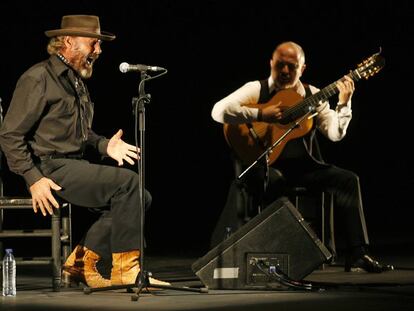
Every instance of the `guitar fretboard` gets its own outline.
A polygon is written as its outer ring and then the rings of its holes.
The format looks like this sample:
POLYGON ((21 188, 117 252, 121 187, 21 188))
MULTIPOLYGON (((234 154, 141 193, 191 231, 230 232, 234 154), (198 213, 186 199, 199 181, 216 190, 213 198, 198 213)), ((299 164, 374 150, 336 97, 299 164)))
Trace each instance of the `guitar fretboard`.
MULTIPOLYGON (((337 80, 311 96, 306 98, 295 106, 291 107, 283 112, 282 121, 279 123, 286 124, 295 120, 307 113, 315 111, 315 108, 320 105, 320 102, 324 101, 331 97, 339 92, 339 91, 336 85, 337 80)), ((348 76, 355 81, 359 81, 361 77, 358 72, 358 68, 348 74, 348 76)), ((343 80, 345 78, 341 78, 339 81, 343 80)))

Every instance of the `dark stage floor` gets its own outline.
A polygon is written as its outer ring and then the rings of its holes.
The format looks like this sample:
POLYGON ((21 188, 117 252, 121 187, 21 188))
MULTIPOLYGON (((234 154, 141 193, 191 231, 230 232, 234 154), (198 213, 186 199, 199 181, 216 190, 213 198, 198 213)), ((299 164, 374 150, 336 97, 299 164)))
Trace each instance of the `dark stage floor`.
MULTIPOLYGON (((18 267, 17 281, 18 285, 16 297, 0 297, 0 311, 23 310, 335 310, 414 310, 414 253, 405 249, 393 250, 391 254, 382 254, 377 258, 395 265, 396 270, 380 274, 370 274, 362 272, 344 273, 339 260, 337 265, 328 266, 323 270, 316 270, 307 276, 306 280, 319 284, 323 284, 319 290, 308 291, 291 289, 283 290, 210 290, 206 293, 200 293, 172 290, 171 289, 149 293, 141 293, 138 301, 131 301, 131 296, 136 295, 122 290, 116 290, 101 292, 95 292, 89 295, 84 294, 81 288, 64 288, 59 292, 52 292, 47 270, 43 268, 18 267)), ((191 270, 191 265, 197 258, 185 256, 148 256, 146 258, 146 268, 158 278, 169 281, 175 286, 185 286, 195 288, 204 286, 191 270)))

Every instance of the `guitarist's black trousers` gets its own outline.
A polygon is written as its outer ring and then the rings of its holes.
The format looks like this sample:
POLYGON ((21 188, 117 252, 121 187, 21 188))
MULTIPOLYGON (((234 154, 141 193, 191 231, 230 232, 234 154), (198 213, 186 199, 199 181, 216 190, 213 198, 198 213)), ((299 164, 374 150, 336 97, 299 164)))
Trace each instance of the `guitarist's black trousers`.
POLYGON ((320 163, 311 160, 295 159, 281 159, 274 163, 275 167, 261 168, 257 168, 248 175, 246 182, 248 192, 254 197, 257 205, 263 200, 263 206, 266 206, 282 195, 285 195, 284 191, 290 187, 295 187, 302 186, 312 192, 318 193, 323 191, 332 193, 334 197, 335 215, 335 219, 339 226, 344 229, 343 234, 347 248, 351 249, 357 247, 368 245, 369 243, 362 201, 359 178, 356 174, 348 170, 343 169, 330 164, 320 163), (263 186, 263 180, 266 180, 266 185, 263 186))

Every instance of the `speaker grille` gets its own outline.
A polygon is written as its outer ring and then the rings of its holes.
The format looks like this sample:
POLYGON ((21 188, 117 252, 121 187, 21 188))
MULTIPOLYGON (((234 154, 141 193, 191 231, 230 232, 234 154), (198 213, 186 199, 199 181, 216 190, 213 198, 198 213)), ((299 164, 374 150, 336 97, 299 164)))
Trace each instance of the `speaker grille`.
POLYGON ((258 215, 241 227, 228 238, 212 249, 204 256, 193 263, 192 269, 204 284, 212 289, 235 289, 264 288, 268 287, 267 281, 263 273, 259 273, 251 264, 252 259, 258 257, 264 257, 271 263, 278 263, 283 271, 292 279, 301 280, 319 266, 331 258, 331 254, 318 238, 311 228, 304 221, 301 215, 287 198, 283 197, 277 200, 267 207, 258 215))

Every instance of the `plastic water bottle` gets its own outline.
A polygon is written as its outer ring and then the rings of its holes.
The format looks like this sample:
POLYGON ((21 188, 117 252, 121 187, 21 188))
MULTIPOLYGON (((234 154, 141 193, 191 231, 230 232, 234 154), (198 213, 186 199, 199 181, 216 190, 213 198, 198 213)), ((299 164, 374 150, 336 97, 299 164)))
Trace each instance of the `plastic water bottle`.
POLYGON ((13 250, 11 249, 5 249, 5 255, 2 262, 3 280, 3 296, 15 296, 16 294, 16 262, 13 254, 13 250))

